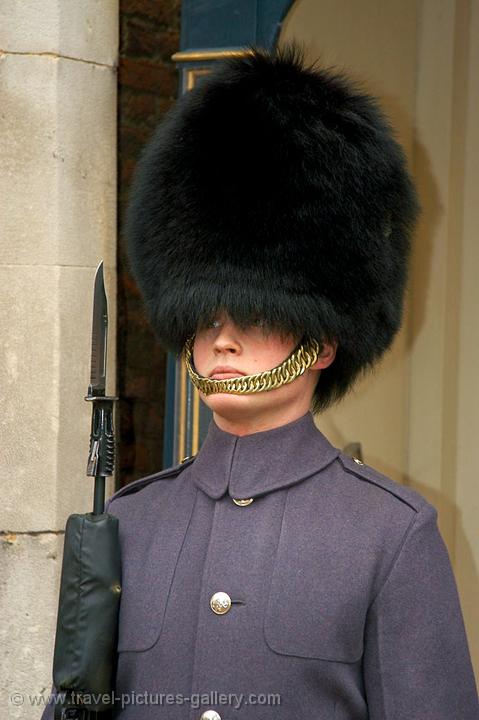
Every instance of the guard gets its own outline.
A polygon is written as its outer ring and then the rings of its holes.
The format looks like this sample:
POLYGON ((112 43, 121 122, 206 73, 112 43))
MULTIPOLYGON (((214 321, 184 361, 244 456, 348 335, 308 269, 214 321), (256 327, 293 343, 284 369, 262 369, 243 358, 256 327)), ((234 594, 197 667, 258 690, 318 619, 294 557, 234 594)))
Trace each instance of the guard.
POLYGON ((348 79, 316 65, 307 67, 297 46, 270 53, 253 48, 247 56, 228 60, 175 103, 141 158, 131 198, 127 227, 131 266, 162 344, 184 355, 190 377, 213 414, 206 439, 194 459, 122 488, 106 508, 120 519, 123 587, 120 612, 117 685, 118 720, 291 720, 479 720, 477 693, 456 585, 447 550, 437 527, 437 510, 422 496, 343 454, 316 428, 314 414, 338 401, 385 354, 401 324, 411 238, 419 206, 403 153, 376 101, 348 79))

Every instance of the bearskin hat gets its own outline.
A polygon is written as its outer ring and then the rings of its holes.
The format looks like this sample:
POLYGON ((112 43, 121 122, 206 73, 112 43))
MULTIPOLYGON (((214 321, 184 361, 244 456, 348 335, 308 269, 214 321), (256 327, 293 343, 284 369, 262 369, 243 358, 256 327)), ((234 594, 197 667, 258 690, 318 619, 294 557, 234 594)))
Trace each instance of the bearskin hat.
POLYGON ((271 329, 338 342, 335 362, 321 373, 313 402, 314 410, 323 409, 346 393, 362 370, 370 368, 389 347, 401 324, 411 234, 419 206, 402 150, 376 100, 342 74, 304 63, 303 52, 295 43, 270 53, 254 47, 244 56, 226 60, 179 99, 165 117, 139 160, 126 219, 126 232, 131 268, 161 342, 168 349, 179 352, 190 335, 222 309, 241 327, 260 317, 271 329))

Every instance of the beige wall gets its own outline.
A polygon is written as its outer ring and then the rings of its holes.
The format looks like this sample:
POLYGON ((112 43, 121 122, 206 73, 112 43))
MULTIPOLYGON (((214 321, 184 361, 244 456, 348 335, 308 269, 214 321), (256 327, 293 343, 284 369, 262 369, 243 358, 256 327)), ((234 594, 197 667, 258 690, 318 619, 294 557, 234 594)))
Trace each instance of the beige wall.
POLYGON ((27 695, 48 695, 51 684, 52 658, 65 518, 71 513, 91 510, 92 480, 85 477, 91 407, 83 401, 89 378, 93 276, 99 259, 105 259, 110 316, 110 380, 114 379, 115 336, 116 194, 116 72, 118 36, 118 0, 61 0, 2 0, 0 12, 0 71, 2 79, 0 122, 1 145, 0 180, 0 330, 3 342, 0 357, 1 452, 0 559, 0 611, 1 621, 0 716, 4 718, 39 718, 42 707, 32 705, 27 695), (14 691, 24 695, 23 704, 13 705, 9 697, 14 691))
POLYGON ((339 447, 358 440, 362 445, 366 462, 399 481, 414 487, 438 509, 440 528, 447 545, 456 576, 473 662, 479 679, 479 524, 479 492, 473 455, 479 434, 479 326, 476 315, 479 302, 479 250, 475 234, 479 219, 478 187, 479 101, 479 0, 362 0, 297 0, 284 25, 281 42, 294 38, 304 41, 309 59, 321 57, 325 65, 336 65, 364 82, 366 88, 380 97, 408 154, 421 198, 423 213, 415 243, 406 317, 403 329, 373 377, 361 382, 354 393, 341 406, 318 418, 319 425, 339 447))
MULTIPOLYGON (((282 42, 290 38, 300 39, 305 45, 307 56, 311 60, 321 57, 324 64, 346 72, 362 83, 366 90, 379 96, 386 111, 393 119, 400 140, 412 160, 414 137, 415 79, 417 32, 415 0, 405 0, 401 2, 374 0, 359 3, 354 0, 297 0, 289 14, 281 36, 282 42)), ((364 380, 342 404, 321 416, 320 425, 329 438, 341 448, 352 442, 361 442, 366 461, 398 481, 403 480, 407 450, 407 397, 404 390, 407 385, 407 332, 403 330, 397 338, 392 349, 374 375, 364 380)))
POLYGON ((475 452, 479 435, 479 328, 476 310, 479 304, 477 233, 479 176, 477 165, 479 134, 479 90, 477 81, 479 70, 479 1, 423 0, 418 9, 420 36, 417 74, 416 129, 417 145, 415 167, 424 208, 415 257, 412 293, 414 312, 410 326, 410 390, 408 475, 412 485, 421 491, 438 508, 440 525, 448 547, 458 583, 473 661, 479 678, 479 487, 476 481, 475 452))

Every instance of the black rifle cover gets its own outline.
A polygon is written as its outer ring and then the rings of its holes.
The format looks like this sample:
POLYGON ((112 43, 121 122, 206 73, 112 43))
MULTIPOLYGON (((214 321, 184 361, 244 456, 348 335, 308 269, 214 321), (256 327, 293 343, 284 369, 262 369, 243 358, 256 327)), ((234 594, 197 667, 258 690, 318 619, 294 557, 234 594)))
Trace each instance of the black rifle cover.
POLYGON ((73 514, 68 518, 66 526, 53 667, 53 680, 57 693, 67 692, 84 698, 83 707, 91 711, 111 710, 116 670, 118 618, 121 590, 121 566, 118 518, 106 513, 89 514, 73 514), (110 696, 106 701, 100 696, 110 696))

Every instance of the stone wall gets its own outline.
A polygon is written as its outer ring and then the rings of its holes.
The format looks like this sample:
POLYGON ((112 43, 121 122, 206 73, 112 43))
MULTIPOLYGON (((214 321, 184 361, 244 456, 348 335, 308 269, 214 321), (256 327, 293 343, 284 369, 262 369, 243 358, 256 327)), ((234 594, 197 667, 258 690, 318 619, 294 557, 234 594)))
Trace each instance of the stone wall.
POLYGON ((118 1, 35 0, 25 3, 18 0, 3 0, 0 12, 0 72, 2 77, 0 191, 0 287, 0 332, 2 337, 0 398, 2 501, 0 508, 0 636, 0 716, 8 720, 39 718, 50 687, 64 527, 69 513, 91 511, 93 482, 85 476, 91 408, 84 400, 89 379, 93 278, 99 260, 104 259, 110 318, 110 392, 115 392, 116 208, 116 108, 118 33, 118 1))

